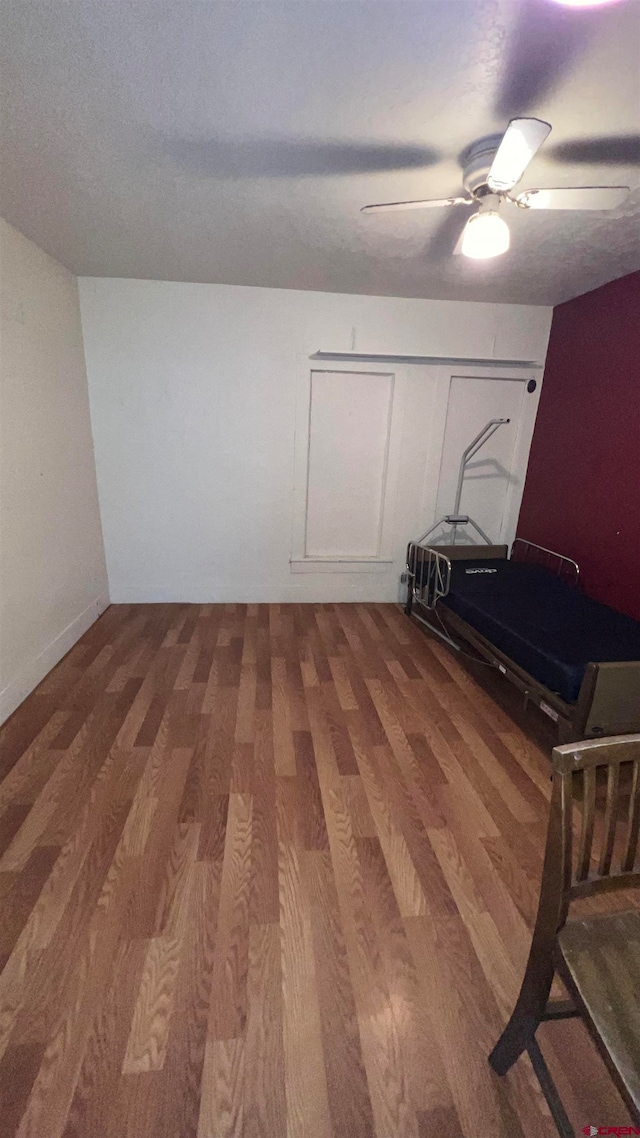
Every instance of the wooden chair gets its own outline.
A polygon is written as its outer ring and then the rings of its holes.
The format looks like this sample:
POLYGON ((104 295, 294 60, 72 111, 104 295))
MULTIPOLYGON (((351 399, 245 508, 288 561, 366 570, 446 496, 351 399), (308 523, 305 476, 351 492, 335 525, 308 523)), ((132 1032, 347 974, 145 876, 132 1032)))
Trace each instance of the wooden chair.
POLYGON ((572 1138, 574 1133, 534 1034, 542 1021, 582 1016, 636 1124, 640 1126, 640 908, 567 920, 570 902, 608 890, 640 887, 640 865, 636 866, 640 832, 640 735, 607 738, 561 746, 552 751, 553 789, 539 905, 528 963, 516 1007, 488 1062, 498 1074, 505 1074, 525 1049, 528 1053, 561 1137, 572 1138), (574 865, 573 846, 573 807, 580 784, 582 788, 582 820, 574 865), (596 771, 606 767, 606 797, 602 819, 596 807, 596 771), (570 994, 569 1000, 548 1000, 556 971, 570 994), (621 792, 621 764, 630 764, 631 783, 628 808, 621 792), (596 819, 603 824, 597 861, 593 853, 596 819))

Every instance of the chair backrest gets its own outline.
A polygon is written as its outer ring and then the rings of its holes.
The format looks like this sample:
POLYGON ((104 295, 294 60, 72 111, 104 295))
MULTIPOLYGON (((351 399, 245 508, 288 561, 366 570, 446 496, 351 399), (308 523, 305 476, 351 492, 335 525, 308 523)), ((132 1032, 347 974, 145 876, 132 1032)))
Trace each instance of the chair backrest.
POLYGON ((640 825, 640 734, 593 740, 556 747, 553 752, 554 786, 547 852, 562 880, 562 907, 564 916, 571 900, 605 890, 640 886, 640 865, 638 861, 640 825), (573 829, 574 803, 582 797, 582 815, 579 836, 574 856, 573 829), (597 771, 606 769, 606 794, 597 797, 597 771))

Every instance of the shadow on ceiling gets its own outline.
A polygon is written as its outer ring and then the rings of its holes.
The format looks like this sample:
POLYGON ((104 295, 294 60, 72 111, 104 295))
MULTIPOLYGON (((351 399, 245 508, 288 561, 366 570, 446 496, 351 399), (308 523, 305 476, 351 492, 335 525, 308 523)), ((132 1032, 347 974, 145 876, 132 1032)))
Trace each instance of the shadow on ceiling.
POLYGON ((282 138, 222 139, 214 136, 206 139, 162 138, 160 142, 163 153, 177 163, 200 175, 224 179, 245 178, 297 178, 346 175, 426 168, 435 164, 441 156, 434 149, 424 146, 397 143, 324 141, 305 139, 291 140, 282 138))
POLYGON ((425 251, 428 261, 437 263, 447 260, 452 256, 456 245, 468 218, 476 207, 475 203, 471 206, 461 204, 450 207, 443 211, 443 215, 432 233, 426 246, 425 251))
POLYGON ((545 155, 555 161, 577 164, 634 165, 640 165, 640 133, 630 135, 604 136, 599 138, 567 140, 549 147, 545 155))
POLYGON ((545 0, 524 0, 519 10, 503 62, 503 76, 498 89, 494 110, 497 115, 507 119, 534 111, 542 99, 560 86, 570 71, 573 64, 586 48, 596 27, 596 13, 580 12, 554 5, 545 0))

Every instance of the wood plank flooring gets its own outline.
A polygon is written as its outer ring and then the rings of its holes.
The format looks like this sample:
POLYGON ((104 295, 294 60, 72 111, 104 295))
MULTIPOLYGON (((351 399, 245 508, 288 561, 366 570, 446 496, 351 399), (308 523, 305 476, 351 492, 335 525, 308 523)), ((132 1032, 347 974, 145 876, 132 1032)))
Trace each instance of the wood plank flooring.
MULTIPOLYGON (((0 731, 0 1137, 33 1138, 549 1138, 556 1134, 526 1058, 503 1080, 492 1074, 486 1061, 517 996, 534 920, 550 787, 548 749, 539 745, 537 721, 513 718, 439 641, 428 638, 393 605, 112 605, 0 731)), ((580 1023, 549 1024, 539 1034, 575 1125, 625 1125, 629 1120, 580 1023)))

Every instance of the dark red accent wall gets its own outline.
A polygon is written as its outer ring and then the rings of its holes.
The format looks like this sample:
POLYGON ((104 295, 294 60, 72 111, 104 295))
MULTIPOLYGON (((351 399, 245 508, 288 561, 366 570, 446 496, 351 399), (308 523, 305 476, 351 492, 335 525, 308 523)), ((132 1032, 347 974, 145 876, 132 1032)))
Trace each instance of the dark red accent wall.
POLYGON ((584 588, 591 596, 640 620, 640 271, 558 306, 554 311, 542 392, 534 433, 517 534, 578 560, 584 588))

